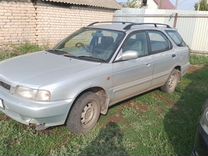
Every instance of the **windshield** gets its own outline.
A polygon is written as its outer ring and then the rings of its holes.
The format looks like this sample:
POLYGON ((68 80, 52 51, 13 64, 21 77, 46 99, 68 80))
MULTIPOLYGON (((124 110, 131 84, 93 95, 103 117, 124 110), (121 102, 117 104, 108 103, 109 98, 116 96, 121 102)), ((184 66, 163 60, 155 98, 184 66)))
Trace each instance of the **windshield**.
POLYGON ((111 58, 120 43, 124 36, 124 32, 115 31, 111 30, 95 29, 84 28, 79 31, 73 34, 64 40, 55 48, 52 51, 58 54, 63 54, 64 56, 93 61, 104 62, 108 62, 111 58))

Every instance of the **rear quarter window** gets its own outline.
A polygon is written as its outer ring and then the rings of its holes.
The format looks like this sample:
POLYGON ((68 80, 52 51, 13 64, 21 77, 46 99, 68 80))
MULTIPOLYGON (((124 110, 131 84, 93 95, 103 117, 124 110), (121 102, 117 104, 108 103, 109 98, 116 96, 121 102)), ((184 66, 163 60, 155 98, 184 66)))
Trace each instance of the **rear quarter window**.
POLYGON ((171 30, 166 30, 166 32, 168 35, 173 41, 176 45, 180 47, 183 47, 188 46, 186 44, 179 33, 177 31, 171 30))

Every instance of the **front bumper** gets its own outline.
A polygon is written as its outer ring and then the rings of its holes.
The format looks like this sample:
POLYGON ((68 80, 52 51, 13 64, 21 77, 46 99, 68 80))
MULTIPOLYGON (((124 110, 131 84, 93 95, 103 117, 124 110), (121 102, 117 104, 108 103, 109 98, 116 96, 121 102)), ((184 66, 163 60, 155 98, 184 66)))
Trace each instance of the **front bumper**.
POLYGON ((203 129, 201 126, 199 126, 196 137, 194 149, 192 153, 192 156, 208 156, 208 135, 203 129))
POLYGON ((63 100, 59 101, 41 102, 33 101, 21 98, 10 94, 9 91, 0 88, 0 97, 3 101, 4 108, 0 108, 0 110, 8 116, 17 121, 24 124, 28 125, 32 124, 33 125, 44 125, 45 128, 53 126, 60 125, 64 124, 72 104, 72 99, 63 100))

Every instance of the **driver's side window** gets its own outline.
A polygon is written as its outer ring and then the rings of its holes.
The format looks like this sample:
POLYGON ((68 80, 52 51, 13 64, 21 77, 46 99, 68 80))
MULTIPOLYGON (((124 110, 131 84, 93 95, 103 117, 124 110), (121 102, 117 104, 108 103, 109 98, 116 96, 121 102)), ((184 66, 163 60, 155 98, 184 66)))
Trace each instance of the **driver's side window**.
POLYGON ((72 39, 65 43, 64 48, 70 49, 74 49, 79 48, 88 47, 90 44, 93 36, 92 35, 92 31, 87 31, 84 33, 82 33, 72 38, 72 39))
POLYGON ((128 51, 136 51, 138 53, 138 57, 142 57, 143 56, 148 55, 148 47, 146 33, 144 32, 137 32, 132 34, 131 34, 125 42, 123 47, 122 48, 122 52, 124 53, 128 51))

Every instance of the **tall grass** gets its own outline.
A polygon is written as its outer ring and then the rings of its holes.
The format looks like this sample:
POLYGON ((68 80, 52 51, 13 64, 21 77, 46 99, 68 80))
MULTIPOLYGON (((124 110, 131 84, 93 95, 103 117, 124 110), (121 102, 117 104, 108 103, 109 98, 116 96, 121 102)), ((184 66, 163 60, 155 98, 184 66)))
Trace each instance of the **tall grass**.
POLYGON ((191 55, 190 63, 194 65, 199 64, 200 64, 203 65, 201 64, 208 65, 208 56, 196 55, 191 55))
POLYGON ((40 47, 40 46, 29 43, 24 43, 26 44, 17 45, 19 46, 14 46, 10 49, 8 50, 0 51, 0 60, 2 60, 16 56, 24 54, 33 52, 38 51, 40 51, 46 48, 47 47, 40 47))

